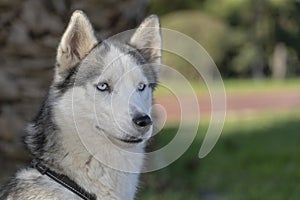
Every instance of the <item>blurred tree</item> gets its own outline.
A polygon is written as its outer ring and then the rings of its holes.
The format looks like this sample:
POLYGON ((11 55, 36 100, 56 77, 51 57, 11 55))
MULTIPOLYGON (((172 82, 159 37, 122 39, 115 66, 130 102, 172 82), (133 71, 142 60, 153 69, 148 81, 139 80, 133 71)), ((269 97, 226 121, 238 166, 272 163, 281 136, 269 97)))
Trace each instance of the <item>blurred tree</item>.
MULTIPOLYGON (((231 26, 235 30, 243 32, 245 36, 243 41, 239 44, 238 43, 231 63, 229 64, 234 73, 241 75, 252 74, 253 77, 261 77, 269 74, 265 72, 269 71, 273 72, 274 66, 272 66, 272 62, 268 62, 272 57, 273 53, 280 42, 281 43, 286 44, 291 51, 294 51, 299 52, 299 48, 300 40, 298 36, 300 23, 299 18, 299 0, 250 0, 246 1, 242 0, 229 0, 225 1, 219 0, 204 1, 204 10, 227 21, 231 26), (219 9, 221 7, 224 9, 219 9)), ((293 59, 293 62, 290 67, 295 69, 299 64, 299 54, 297 60, 293 59)), ((287 54, 289 55, 293 54, 291 52, 287 54)))
MULTIPOLYGON (((163 28, 167 28, 178 31, 185 34, 189 36, 201 44, 220 68, 222 70, 227 70, 222 68, 222 62, 232 42, 230 41, 231 37, 228 37, 231 33, 227 25, 221 20, 205 13, 197 11, 177 11, 164 16, 161 18, 162 26, 163 28)), ((169 66, 171 66, 175 68, 188 77, 193 78, 198 77, 198 73, 195 73, 195 69, 188 63, 185 60, 173 55, 169 53, 165 53, 163 56, 163 62, 169 66)), ((173 41, 180 44, 178 48, 187 48, 186 51, 189 51, 191 55, 199 57, 202 55, 197 54, 183 44, 179 41, 173 41)), ((206 58, 202 58, 203 62, 202 65, 205 65, 206 58)))
POLYGON ((272 7, 274 11, 273 13, 274 23, 274 54, 276 50, 276 46, 281 43, 286 45, 288 50, 287 71, 288 74, 300 74, 300 36, 299 38, 300 32, 300 0, 273 0, 272 7))
POLYGON ((202 5, 205 0, 187 0, 183 1, 181 0, 173 0, 171 4, 170 1, 166 0, 151 0, 150 8, 149 9, 150 13, 155 13, 159 15, 167 14, 173 11, 191 9, 200 9, 202 5))
POLYGON ((230 35, 224 35, 224 39, 230 41, 229 46, 223 53, 223 60, 217 62, 224 76, 244 76, 261 77, 270 75, 274 70, 273 62, 270 62, 278 44, 284 44, 287 50, 286 73, 287 76, 295 75, 300 73, 300 27, 300 0, 206 0, 194 0, 182 1, 174 0, 171 5, 168 0, 153 0, 150 7, 152 12, 156 12, 160 14, 165 14, 171 12, 185 9, 198 10, 213 18, 218 18, 225 23, 230 30, 230 35))

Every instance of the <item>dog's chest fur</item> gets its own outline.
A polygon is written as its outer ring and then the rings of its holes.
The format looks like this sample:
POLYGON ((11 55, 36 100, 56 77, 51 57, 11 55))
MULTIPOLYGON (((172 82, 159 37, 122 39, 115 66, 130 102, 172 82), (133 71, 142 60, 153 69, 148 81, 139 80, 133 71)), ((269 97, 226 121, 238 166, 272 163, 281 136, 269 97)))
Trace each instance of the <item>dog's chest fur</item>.
MULTIPOLYGON (((56 155, 57 159, 61 160, 60 169, 55 170, 71 178, 79 185, 88 191, 96 195, 97 199, 106 200, 129 200, 133 199, 136 192, 139 175, 138 173, 128 173, 113 169, 104 165, 96 159, 97 155, 92 156, 85 148, 82 144, 79 138, 73 135, 71 138, 66 129, 61 138, 64 149, 69 149, 66 155, 60 159, 58 157, 63 155, 56 155)), ((16 180, 19 188, 27 187, 25 191, 22 192, 22 197, 36 199, 81 199, 76 195, 44 175, 42 175, 34 169, 24 169, 17 174, 16 180)), ((135 159, 129 158, 121 152, 113 152, 107 151, 112 147, 106 142, 98 143, 97 148, 102 159, 105 157, 112 158, 121 165, 133 165, 142 167, 143 163, 143 159, 135 159)), ((9 199, 18 199, 13 197, 9 199)))

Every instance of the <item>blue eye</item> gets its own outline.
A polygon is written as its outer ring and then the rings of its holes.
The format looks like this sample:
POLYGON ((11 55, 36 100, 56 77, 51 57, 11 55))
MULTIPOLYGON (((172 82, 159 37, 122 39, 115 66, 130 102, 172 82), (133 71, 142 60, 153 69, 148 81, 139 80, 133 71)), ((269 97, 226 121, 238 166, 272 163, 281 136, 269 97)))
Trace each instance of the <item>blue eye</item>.
POLYGON ((97 86, 97 88, 98 90, 103 92, 104 91, 109 91, 110 89, 109 85, 107 83, 103 82, 102 83, 98 83, 97 86))
POLYGON ((139 92, 140 91, 144 91, 145 87, 146 89, 146 84, 142 83, 140 83, 137 88, 139 92))

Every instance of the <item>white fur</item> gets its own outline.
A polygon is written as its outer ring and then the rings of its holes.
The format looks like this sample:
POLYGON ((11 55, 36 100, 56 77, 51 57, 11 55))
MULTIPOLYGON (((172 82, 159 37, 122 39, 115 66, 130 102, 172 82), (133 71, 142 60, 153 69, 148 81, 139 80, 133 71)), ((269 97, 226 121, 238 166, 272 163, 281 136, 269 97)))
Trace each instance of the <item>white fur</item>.
POLYGON ((150 89, 148 88, 142 93, 136 90, 138 83, 147 81, 142 72, 134 63, 129 56, 124 56, 119 59, 114 59, 121 53, 115 48, 108 53, 104 62, 108 67, 103 72, 100 77, 87 83, 85 87, 75 87, 66 93, 57 104, 54 114, 56 122, 62 131, 61 139, 64 149, 68 150, 69 155, 61 161, 61 165, 66 169, 69 176, 74 178, 77 183, 91 190, 101 199, 133 199, 136 189, 139 174, 143 164, 143 155, 139 154, 134 156, 126 151, 142 153, 145 143, 137 144, 125 144, 113 138, 121 138, 126 134, 136 136, 141 136, 147 139, 151 134, 152 128, 146 133, 142 133, 136 130, 132 122, 132 117, 130 117, 130 109, 132 108, 150 115, 152 102, 150 89), (111 93, 97 91, 94 84, 109 79, 114 91, 111 93), (112 168, 123 167, 123 171, 135 172, 137 173, 129 173, 120 171, 112 168), (97 126, 101 127, 102 131, 95 128, 97 126), (75 118, 70 118, 71 114, 75 118), (88 161, 91 155, 92 159, 88 161))
POLYGON ((72 15, 71 19, 65 32, 63 35, 60 43, 57 50, 57 60, 59 67, 56 72, 57 74, 56 76, 70 68, 79 63, 82 58, 88 54, 93 47, 97 44, 97 40, 94 34, 93 29, 89 21, 85 15, 82 11, 76 10, 72 15))
POLYGON ((142 50, 146 48, 150 48, 151 50, 151 58, 152 56, 151 62, 154 63, 159 64, 154 68, 156 71, 156 73, 160 73, 159 72, 161 61, 161 56, 162 40, 160 26, 158 17, 155 15, 151 15, 143 21, 143 22, 137 29, 131 38, 129 43, 133 45, 138 49, 142 50))
MULTIPOLYGON (((118 47, 111 44, 108 51, 103 56, 98 52, 100 48, 91 51, 97 42, 92 28, 86 16, 80 11, 76 11, 72 16, 71 20, 58 48, 57 57, 58 64, 53 85, 60 83, 72 68, 78 64, 78 69, 74 87, 60 94, 52 87, 51 94, 53 122, 58 128, 55 137, 57 145, 53 151, 47 145, 49 159, 53 159, 53 165, 57 164, 56 169, 62 169, 57 173, 61 173, 69 177, 89 192, 96 194, 99 200, 133 200, 137 189, 138 179, 143 166, 145 143, 152 133, 152 125, 146 129, 138 129, 131 119, 136 113, 145 114, 151 116, 152 98, 152 90, 148 85, 144 91, 138 91, 137 88, 140 83, 149 84, 147 79, 137 61, 131 56, 121 51, 118 47), (111 86, 111 92, 96 90, 97 83, 106 82, 111 86), (139 143, 127 143, 121 140, 131 136, 144 139, 139 143), (90 76, 91 72, 95 74, 100 76, 90 76), (58 96, 57 100, 52 98, 58 96)), ((32 188, 19 192, 30 199, 80 199, 80 198, 48 177, 41 175, 36 169, 27 169, 19 172, 16 178, 25 185, 32 188)), ((149 44, 154 43, 152 47, 160 50, 151 52, 153 59, 148 61, 159 63, 161 42, 157 17, 152 16, 143 22, 131 39, 130 42, 138 48, 149 48, 149 44), (149 32, 146 27, 156 27, 149 32)), ((28 130, 34 132, 35 127, 31 125, 28 130)), ((7 199, 11 199, 12 195, 8 195, 7 199)))
MULTIPOLYGON (((54 112, 56 123, 61 129, 61 140, 63 148, 68 151, 68 155, 62 158, 61 165, 64 169, 68 169, 65 173, 72 178, 78 183, 97 195, 99 199, 106 200, 110 199, 127 200, 133 200, 136 192, 139 174, 142 168, 144 156, 143 153, 146 140, 151 136, 152 131, 152 127, 146 132, 142 132, 135 127, 132 121, 132 116, 135 112, 144 113, 150 116, 152 103, 152 90, 148 87, 142 92, 137 91, 138 84, 142 83, 149 84, 141 69, 129 55, 125 55, 115 46, 111 45, 109 50, 103 57, 99 58, 101 55, 86 57, 82 62, 76 78, 81 81, 92 62, 99 66, 99 60, 101 60, 102 70, 100 76, 90 80, 85 80, 85 85, 73 88, 65 93, 55 107, 54 112), (129 135, 144 138, 144 142, 137 144, 127 144, 118 140, 129 135), (112 89, 111 93, 98 91, 95 86, 100 82, 107 82, 112 89), (69 118, 71 114, 74 118, 69 118)), ((137 44, 142 43, 142 29, 138 29, 138 33, 135 33, 131 42, 137 44)), ((145 21, 146 25, 142 23, 141 27, 158 25, 158 21, 152 17, 145 21), (154 20, 154 23, 148 23, 154 20)), ((155 40, 158 45, 160 48, 161 40, 155 40)), ((151 41, 146 36, 147 42, 151 41)))

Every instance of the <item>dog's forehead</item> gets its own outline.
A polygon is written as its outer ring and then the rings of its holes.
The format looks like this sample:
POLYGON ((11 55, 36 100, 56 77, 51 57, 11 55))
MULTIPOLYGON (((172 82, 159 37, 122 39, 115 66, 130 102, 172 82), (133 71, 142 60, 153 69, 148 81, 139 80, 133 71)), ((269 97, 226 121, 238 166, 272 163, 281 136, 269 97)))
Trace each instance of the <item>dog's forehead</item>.
POLYGON ((93 80, 99 78, 101 75, 106 76, 114 76, 106 78, 115 78, 117 79, 131 71, 135 73, 131 73, 134 77, 142 79, 144 78, 148 80, 148 82, 154 83, 156 80, 156 78, 152 68, 148 66, 145 60, 141 54, 136 50, 132 47, 128 45, 116 42, 103 42, 94 48, 80 64, 79 71, 77 75, 77 82, 82 82, 88 80, 93 80))
POLYGON ((105 74, 112 72, 116 74, 122 75, 134 70, 137 73, 142 73, 141 66, 139 66, 144 64, 142 63, 141 63, 134 57, 130 54, 128 49, 118 47, 112 44, 109 48, 111 49, 103 56, 103 60, 102 73, 105 74))

